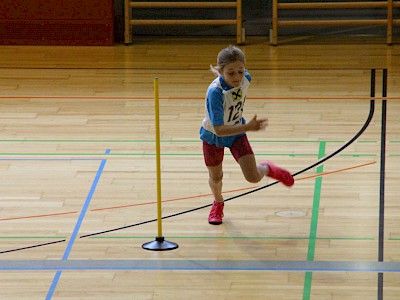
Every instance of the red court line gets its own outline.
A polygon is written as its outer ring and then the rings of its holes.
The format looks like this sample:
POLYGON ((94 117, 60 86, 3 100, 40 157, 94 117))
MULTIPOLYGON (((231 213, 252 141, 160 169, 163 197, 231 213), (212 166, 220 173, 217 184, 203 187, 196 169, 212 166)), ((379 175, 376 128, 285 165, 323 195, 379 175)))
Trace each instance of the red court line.
MULTIPOLYGON (((371 162, 346 168, 341 169, 322 173, 305 177, 299 178, 296 179, 296 181, 318 177, 341 172, 349 170, 366 166, 371 165, 376 163, 376 161, 372 161, 374 162, 371 162)), ((157 202, 158 201, 153 201, 151 202, 146 202, 128 205, 126 205, 110 207, 94 209, 90 210, 92 211, 98 211, 115 209, 131 207, 152 204, 156 204, 157 202)), ((188 197, 180 198, 165 200, 161 201, 163 202, 171 202, 191 199, 196 198, 204 197, 208 196, 212 196, 212 194, 204 194, 200 195, 188 197)), ((254 186, 250 187, 233 190, 222 192, 224 193, 228 193, 240 191, 250 189, 254 189, 260 187, 258 186, 254 186)))
POLYGON ((17 217, 9 218, 4 218, 0 219, 0 221, 18 220, 24 219, 35 218, 47 217, 63 215, 72 214, 76 214, 77 212, 78 211, 74 211, 72 212, 57 213, 51 214, 34 215, 30 216, 17 217))
MULTIPOLYGON (((319 177, 331 174, 337 173, 371 165, 376 163, 376 161, 371 162, 354 166, 327 172, 299 178, 295 179, 297 181, 319 177)), ((60 213, 37 215, 27 216, 8 218, 4 218, 0 219, 0 221, 20 220, 25 219, 47 217, 58 216, 70 214, 74 214, 79 213, 76 211, 69 212, 60 213)), ((134 204, 117 206, 101 208, 93 209, 89 211, 100 211, 116 209, 131 207, 138 206, 153 204, 157 204, 157 201, 153 201, 151 202, 145 202, 134 204)), ((164 200, 161 202, 170 202, 179 201, 197 198, 212 196, 212 194, 201 194, 199 195, 179 198, 164 200)), ((253 186, 239 189, 224 191, 223 194, 258 188, 260 186, 253 186)))
MULTIPOLYGON (((91 211, 98 211, 115 209, 122 208, 137 206, 152 204, 158 203, 156 202, 158 201, 154 201, 150 202, 138 203, 136 204, 126 205, 110 207, 94 209, 90 210, 91 211)), ((203 197, 212 196, 211 192, 210 194, 202 194, 194 196, 179 198, 166 200, 162 200, 162 202, 170 202, 179 201, 203 197)), ((251 186, 253 187, 249 187, 238 189, 221 192, 224 194, 224 193, 228 193, 240 191, 244 190, 257 188, 259 186, 251 186)))
POLYGON ((376 161, 372 161, 374 162, 371 162, 355 166, 341 169, 333 171, 328 172, 324 172, 322 173, 309 176, 298 178, 295 180, 297 181, 314 178, 323 176, 327 175, 341 172, 349 170, 366 166, 371 165, 376 163, 376 161))

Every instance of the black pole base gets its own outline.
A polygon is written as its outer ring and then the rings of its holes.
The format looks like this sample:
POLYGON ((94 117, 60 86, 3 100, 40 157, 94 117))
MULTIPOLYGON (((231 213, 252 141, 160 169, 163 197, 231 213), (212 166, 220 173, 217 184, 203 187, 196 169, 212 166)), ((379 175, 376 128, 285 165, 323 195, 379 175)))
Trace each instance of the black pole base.
POLYGON ((171 242, 165 240, 164 237, 156 237, 154 241, 143 244, 142 247, 143 249, 155 251, 161 251, 172 250, 178 248, 178 244, 171 242))

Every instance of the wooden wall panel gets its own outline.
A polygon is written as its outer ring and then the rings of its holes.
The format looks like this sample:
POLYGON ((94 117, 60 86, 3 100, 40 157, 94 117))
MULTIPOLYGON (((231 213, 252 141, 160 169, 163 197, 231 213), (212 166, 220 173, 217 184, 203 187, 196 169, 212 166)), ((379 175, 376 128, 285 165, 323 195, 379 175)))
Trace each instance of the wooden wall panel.
POLYGON ((114 41, 113 28, 113 21, 114 17, 113 6, 113 0, 53 0, 49 1, 45 0, 32 0, 28 1, 18 0, 2 0, 0 4, 0 44, 29 45, 112 45, 114 41))

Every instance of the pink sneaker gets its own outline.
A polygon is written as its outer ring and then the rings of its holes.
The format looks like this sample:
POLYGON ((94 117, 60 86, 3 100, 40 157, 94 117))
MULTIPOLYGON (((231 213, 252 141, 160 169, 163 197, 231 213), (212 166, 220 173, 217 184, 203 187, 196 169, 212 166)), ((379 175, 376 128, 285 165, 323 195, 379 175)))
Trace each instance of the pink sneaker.
POLYGON ((223 213, 224 203, 225 202, 215 202, 214 200, 208 219, 209 224, 218 225, 222 223, 222 219, 224 215, 223 213))
POLYGON ((261 163, 263 165, 268 167, 269 169, 268 176, 281 182, 286 186, 291 187, 294 183, 294 179, 292 175, 286 170, 280 167, 275 165, 268 161, 266 161, 261 163))

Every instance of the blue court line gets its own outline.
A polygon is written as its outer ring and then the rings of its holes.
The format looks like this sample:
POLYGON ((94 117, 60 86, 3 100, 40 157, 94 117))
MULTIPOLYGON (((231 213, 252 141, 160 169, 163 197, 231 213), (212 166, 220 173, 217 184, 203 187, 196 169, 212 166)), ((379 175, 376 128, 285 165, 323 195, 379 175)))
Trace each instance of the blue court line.
MULTIPOLYGON (((90 204, 92 198, 97 186, 104 168, 107 159, 103 159, 100 165, 87 197, 80 214, 72 234, 69 241, 66 249, 62 258, 62 261, 67 261, 81 226, 86 213, 90 204)), ((51 299, 57 286, 60 277, 62 272, 61 270, 58 270, 54 277, 45 300, 51 299)), ((110 153, 110 149, 106 149, 105 155, 110 153)))
POLYGON ((291 261, 241 260, 5 260, 0 262, 0 271, 47 271, 58 270, 57 274, 61 274, 61 271, 91 271, 95 270, 102 271, 163 271, 167 270, 184 271, 284 271, 288 272, 292 271, 301 272, 363 272, 376 273, 380 272, 389 273, 400 273, 400 262, 349 261, 291 261))

